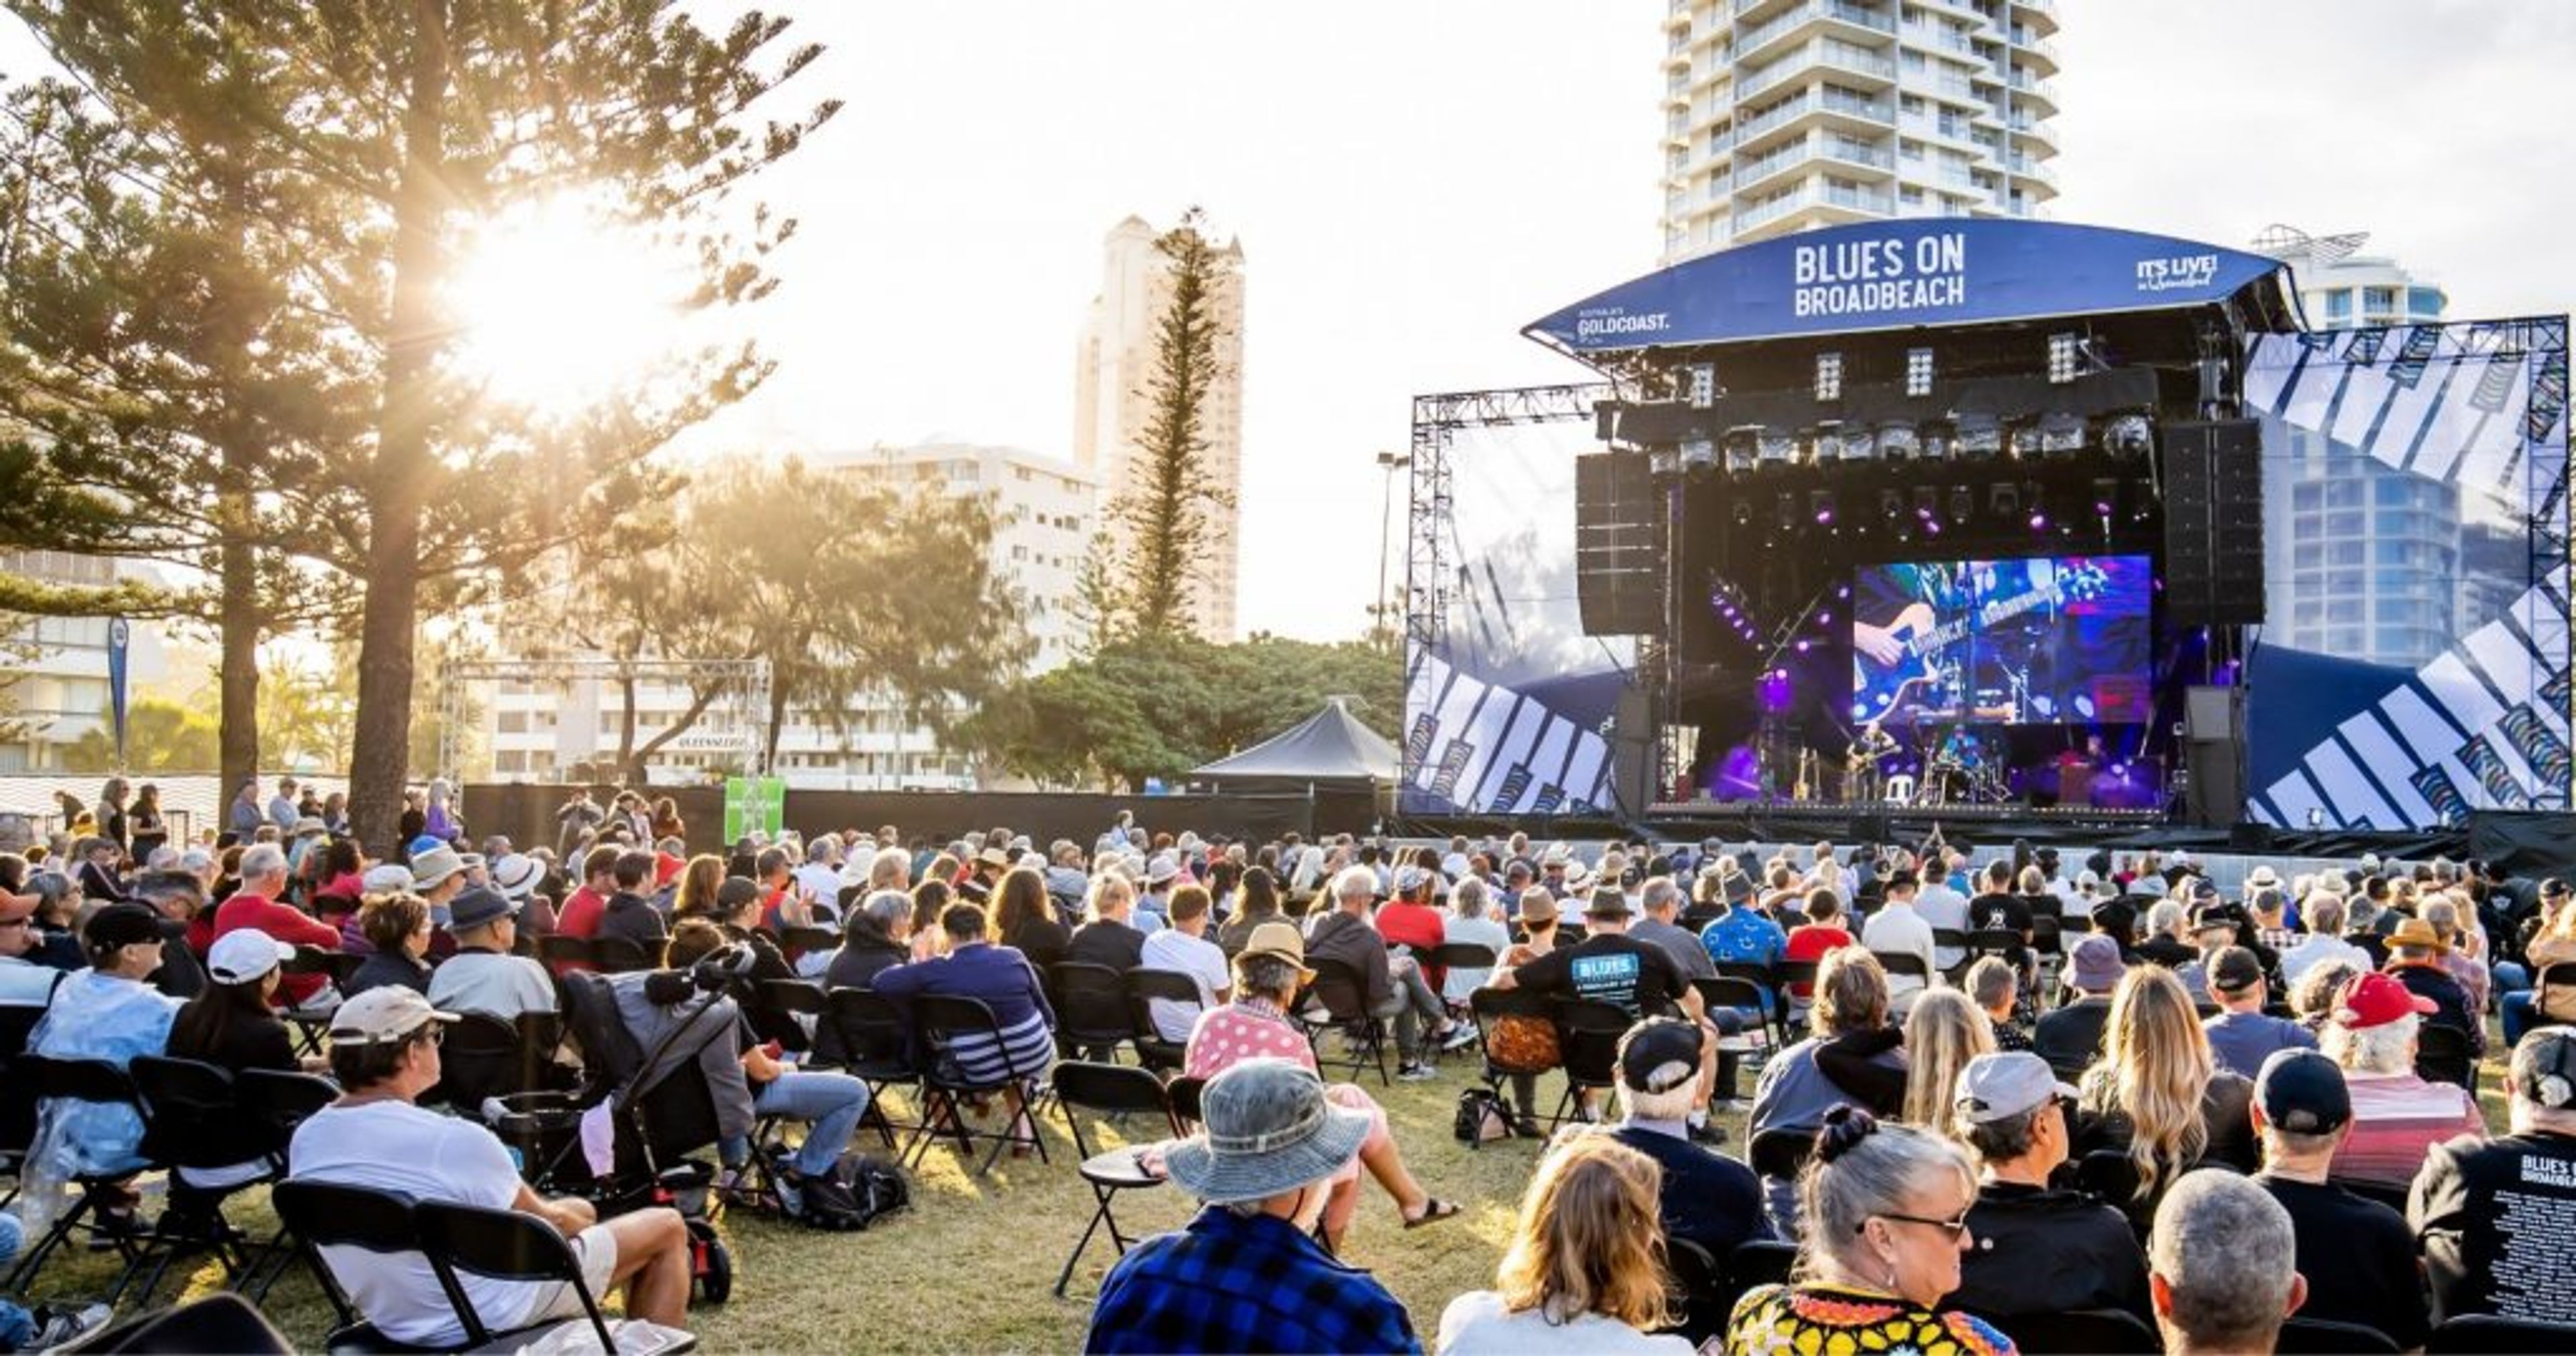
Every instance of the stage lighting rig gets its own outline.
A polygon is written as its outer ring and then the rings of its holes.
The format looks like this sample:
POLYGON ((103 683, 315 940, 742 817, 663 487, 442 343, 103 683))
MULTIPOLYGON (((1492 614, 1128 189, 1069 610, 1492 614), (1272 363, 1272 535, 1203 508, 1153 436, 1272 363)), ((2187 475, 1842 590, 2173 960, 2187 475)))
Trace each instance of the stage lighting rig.
POLYGON ((1742 426, 1726 432, 1722 440, 1724 470, 1731 475, 1749 474, 1757 466, 1760 428, 1756 426, 1742 426))
POLYGON ((1875 453, 1873 435, 1865 424, 1849 423, 1826 435, 1826 445, 1837 450, 1840 462, 1848 463, 1868 462, 1875 453))
POLYGON ((1842 394, 1844 369, 1843 356, 1838 352, 1826 352, 1816 355, 1814 375, 1814 398, 1819 401, 1839 401, 1842 394))
POLYGON ((2082 337, 2074 332, 2051 333, 2047 339, 2047 380, 2052 384, 2069 384, 2081 374, 2082 337))
POLYGON ((2095 479, 2092 483, 2092 506, 2094 515, 2101 520, 2106 531, 2116 514, 2119 499, 2120 481, 2116 478, 2105 477, 2095 479))
POLYGON ((1917 426, 1918 446, 1916 455, 1920 460, 1936 462, 1948 459, 1954 450, 1955 428, 1946 421, 1925 421, 1917 426))
POLYGON ((2153 426, 2147 415, 2136 413, 2127 413, 2112 417, 2103 424, 2101 443, 2104 452, 2116 457, 2144 457, 2153 451, 2153 426))
POLYGON ((1758 458, 1762 468, 1768 470, 1784 469, 1794 464, 1797 457, 1797 439, 1790 431, 1783 429, 1764 429, 1757 436, 1758 458))
POLYGON ((2012 460, 2033 460, 2039 455, 2041 448, 2041 438, 2039 426, 2035 420, 2025 420, 2011 425, 2006 433, 2005 442, 2005 453, 2012 460))
POLYGON ((1933 350, 1928 347, 1918 347, 1907 350, 1904 387, 1906 396, 1918 398, 1930 395, 1935 377, 1935 362, 1933 350))
POLYGON ((1679 448, 1681 468, 1686 472, 1704 476, 1715 471, 1717 464, 1717 449, 1714 443, 1705 439, 1683 441, 1679 448))
POLYGON ((2008 520, 2020 514, 2020 492, 2018 486, 2010 482, 1997 482, 1990 489, 1989 500, 1992 510, 1997 516, 2008 520))
POLYGON ((1914 458, 1921 448, 1915 425, 1904 421, 1889 421, 1879 424, 1875 437, 1875 451, 1878 458, 1887 461, 1902 461, 1914 458))
POLYGON ((1956 417, 1953 449, 1956 455, 1969 459, 1993 458, 2003 452, 2003 430, 2000 421, 1992 414, 1964 414, 1956 417))
POLYGON ((1955 526, 1964 526, 1970 522, 1975 513, 1975 498, 1970 486, 1960 485, 1952 488, 1948 504, 1949 517, 1955 526))
POLYGON ((1690 406, 1697 409, 1708 409, 1714 405, 1717 394, 1715 366, 1709 363, 1695 363, 1685 369, 1685 398, 1690 406))
POLYGON ((2084 446, 2086 429, 2083 417, 2074 413, 2052 412, 2042 416, 2037 425, 2038 449, 2044 455, 2063 455, 2079 451, 2084 446))
POLYGON ((1933 486, 1916 486, 1912 492, 1912 504, 1915 516, 1919 522, 1931 523, 1938 513, 1937 492, 1933 486))

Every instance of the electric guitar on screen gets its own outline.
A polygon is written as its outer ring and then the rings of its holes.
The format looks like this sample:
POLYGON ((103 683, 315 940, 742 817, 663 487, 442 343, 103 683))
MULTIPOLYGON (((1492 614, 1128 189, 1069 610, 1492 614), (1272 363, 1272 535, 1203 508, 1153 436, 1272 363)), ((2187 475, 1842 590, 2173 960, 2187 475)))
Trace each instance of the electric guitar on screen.
POLYGON ((2099 596, 2109 580, 2101 566, 2089 563, 2060 568, 2050 583, 1982 606, 1971 615, 1931 626, 1906 618, 1888 630, 1901 648, 1896 660, 1883 665, 1856 651, 1856 675, 1851 709, 1854 720, 1871 726, 1889 718, 1918 685, 1937 681, 1945 667, 1946 651, 1968 636, 2036 608, 2063 602, 2082 602, 2099 596))

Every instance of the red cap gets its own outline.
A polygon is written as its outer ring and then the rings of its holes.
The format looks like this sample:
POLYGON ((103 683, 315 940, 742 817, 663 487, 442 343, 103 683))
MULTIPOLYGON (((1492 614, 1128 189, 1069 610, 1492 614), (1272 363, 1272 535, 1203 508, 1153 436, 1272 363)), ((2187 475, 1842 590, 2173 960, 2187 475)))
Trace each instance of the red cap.
POLYGON ((2368 973, 2351 980, 2339 994, 2333 1019, 2344 1028, 2357 1030, 2377 1027, 2393 1022, 2408 1014, 2431 1014, 2439 1009, 2431 999, 2416 995, 2394 976, 2384 973, 2368 973))
POLYGON ((656 853, 656 887, 667 886, 682 873, 686 865, 685 859, 666 853, 656 853))

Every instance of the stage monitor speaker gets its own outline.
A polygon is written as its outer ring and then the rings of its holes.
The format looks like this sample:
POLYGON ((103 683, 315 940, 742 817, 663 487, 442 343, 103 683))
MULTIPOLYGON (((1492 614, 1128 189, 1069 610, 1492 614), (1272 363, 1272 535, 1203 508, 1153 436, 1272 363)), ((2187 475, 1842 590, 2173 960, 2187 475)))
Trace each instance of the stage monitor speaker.
POLYGON ((1596 636, 1661 634, 1665 626, 1665 578, 1669 507, 1664 489, 1656 483, 1647 454, 1628 452, 1586 454, 1576 458, 1576 582, 1583 633, 1596 636))
POLYGON ((2184 710, 2185 758, 2188 780, 2184 794, 2186 820, 2195 827, 2230 828, 2238 822, 2243 807, 2244 716, 2242 687, 2195 685, 2186 688, 2184 710))
POLYGON ((2179 626, 2236 626, 2261 624, 2265 605, 2261 437, 2259 420, 2166 423, 2161 429, 2164 496, 2165 607, 2168 624, 2179 626))

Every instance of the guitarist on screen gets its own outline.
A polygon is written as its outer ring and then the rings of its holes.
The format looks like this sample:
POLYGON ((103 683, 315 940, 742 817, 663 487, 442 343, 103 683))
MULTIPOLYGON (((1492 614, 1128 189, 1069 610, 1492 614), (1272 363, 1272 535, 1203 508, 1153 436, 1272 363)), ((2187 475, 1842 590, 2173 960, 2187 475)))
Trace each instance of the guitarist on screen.
POLYGON ((1893 678, 1901 684, 1880 710, 1854 712, 1856 716, 1873 727, 1896 717, 1916 694, 1917 680, 1936 677, 1932 672, 1910 672, 1915 657, 1909 653, 1905 637, 1930 633, 1943 613, 1954 612, 1968 602, 1963 584, 1948 566, 1936 563, 1900 563, 1888 566, 1875 577, 1897 588, 1868 600, 1857 600, 1852 628, 1855 659, 1862 672, 1856 691, 1868 689, 1873 680, 1872 667, 1881 685, 1893 678), (1894 603, 1899 607, 1882 625, 1860 620, 1859 607, 1871 603, 1883 608, 1894 603), (1902 678, 1895 676, 1900 666, 1909 670, 1902 678))

